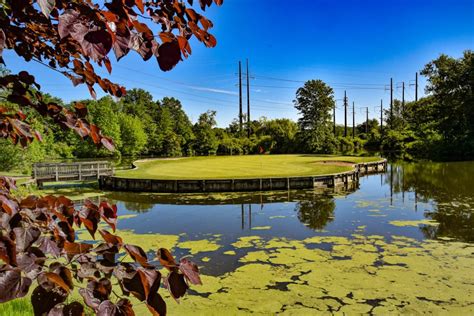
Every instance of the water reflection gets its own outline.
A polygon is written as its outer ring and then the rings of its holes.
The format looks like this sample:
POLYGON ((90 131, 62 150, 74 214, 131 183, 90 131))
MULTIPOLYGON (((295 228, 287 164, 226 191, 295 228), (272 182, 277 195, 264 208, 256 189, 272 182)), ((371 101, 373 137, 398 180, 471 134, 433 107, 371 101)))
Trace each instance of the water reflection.
POLYGON ((406 192, 415 192, 415 209, 420 202, 434 202, 433 210, 426 210, 424 214, 426 218, 439 222, 439 226, 425 226, 420 228, 427 239, 432 239, 442 237, 447 237, 470 242, 474 242, 474 162, 460 162, 440 163, 424 162, 422 163, 404 163, 392 164, 387 181, 394 193, 401 193, 403 197, 406 192))
POLYGON ((296 203, 295 211, 300 222, 312 229, 317 230, 323 230, 326 226, 326 225, 334 220, 334 211, 336 206, 334 200, 331 198, 323 196, 318 197, 313 197, 313 199, 296 203))
POLYGON ((392 163, 386 173, 361 178, 359 188, 353 187, 346 191, 342 188, 323 192, 307 191, 287 191, 256 193, 238 193, 205 195, 201 194, 162 195, 127 193, 111 193, 108 197, 117 202, 121 215, 141 213, 137 218, 122 221, 121 228, 132 229, 139 233, 187 234, 196 239, 209 234, 221 234, 223 239, 233 240, 241 236, 257 235, 271 237, 304 238, 316 235, 336 235, 349 237, 363 227, 366 234, 389 236, 402 235, 420 240, 425 238, 434 239, 447 237, 463 241, 474 242, 474 163, 435 163, 422 162, 418 163, 392 163), (437 221, 436 225, 426 224, 426 220, 437 221))

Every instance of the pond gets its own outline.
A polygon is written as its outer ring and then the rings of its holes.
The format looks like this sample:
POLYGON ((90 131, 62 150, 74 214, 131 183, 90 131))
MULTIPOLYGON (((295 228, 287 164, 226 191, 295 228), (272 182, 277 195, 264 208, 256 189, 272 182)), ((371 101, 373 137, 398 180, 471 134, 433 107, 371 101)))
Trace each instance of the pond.
POLYGON ((119 233, 126 242, 139 244, 153 256, 158 247, 168 247, 176 257, 190 256, 201 268, 204 285, 192 287, 192 294, 185 297, 179 305, 168 299, 171 314, 233 314, 253 312, 263 314, 309 314, 327 312, 352 313, 419 313, 423 312, 468 314, 474 311, 474 162, 444 163, 419 162, 415 163, 392 163, 386 173, 361 178, 358 188, 345 192, 328 192, 321 194, 312 191, 217 195, 206 196, 198 195, 177 196, 113 193, 107 197, 116 201, 119 211, 119 233))

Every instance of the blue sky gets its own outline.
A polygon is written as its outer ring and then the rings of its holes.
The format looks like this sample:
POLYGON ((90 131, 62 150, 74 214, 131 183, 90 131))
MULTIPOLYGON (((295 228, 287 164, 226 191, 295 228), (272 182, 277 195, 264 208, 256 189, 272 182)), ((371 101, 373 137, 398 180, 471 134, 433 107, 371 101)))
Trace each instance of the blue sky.
MULTIPOLYGON (((379 117, 375 112, 382 98, 388 107, 390 93, 384 89, 392 76, 397 86, 404 80, 407 86, 406 100, 414 99, 414 88, 407 85, 415 79, 415 72, 421 70, 426 63, 443 53, 458 57, 467 49, 474 49, 474 0, 348 0, 344 1, 326 0, 225 0, 222 7, 212 7, 206 11, 206 16, 212 20, 215 26, 212 32, 218 39, 218 46, 213 49, 206 48, 195 40, 192 41, 193 54, 169 73, 160 71, 154 58, 145 63, 133 52, 114 65, 113 74, 107 77, 130 88, 142 88, 151 92, 155 98, 170 96, 179 98, 191 119, 195 121, 201 113, 209 109, 217 110, 218 126, 225 126, 238 115, 238 93, 237 82, 238 60, 250 59, 252 111, 252 118, 263 116, 274 118, 285 117, 297 120, 297 113, 292 104, 297 88, 309 79, 322 79, 334 87, 336 99, 341 99, 346 89, 350 103, 355 102, 357 122, 362 122, 365 118, 362 107, 369 107, 370 117, 379 117)), ((36 76, 44 91, 60 97, 67 101, 88 98, 89 94, 85 86, 73 88, 71 83, 60 75, 34 63, 26 64, 11 52, 4 52, 4 58, 11 71, 26 69, 36 76)), ((343 109, 339 100, 336 121, 343 123, 343 109)), ((420 95, 423 95, 424 78, 420 77, 420 95)), ((401 98, 401 88, 395 90, 395 97, 401 98)))

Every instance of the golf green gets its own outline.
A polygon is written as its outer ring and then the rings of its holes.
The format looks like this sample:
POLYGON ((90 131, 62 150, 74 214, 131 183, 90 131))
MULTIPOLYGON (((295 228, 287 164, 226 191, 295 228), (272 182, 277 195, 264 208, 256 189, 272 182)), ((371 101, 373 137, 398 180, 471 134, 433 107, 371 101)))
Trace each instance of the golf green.
POLYGON ((125 178, 174 180, 209 179, 231 179, 254 178, 286 177, 295 176, 312 176, 333 174, 353 170, 353 163, 372 162, 382 160, 377 157, 366 157, 319 155, 253 155, 251 156, 222 156, 200 157, 157 159, 143 160, 135 162, 137 169, 117 171, 117 176, 125 178))

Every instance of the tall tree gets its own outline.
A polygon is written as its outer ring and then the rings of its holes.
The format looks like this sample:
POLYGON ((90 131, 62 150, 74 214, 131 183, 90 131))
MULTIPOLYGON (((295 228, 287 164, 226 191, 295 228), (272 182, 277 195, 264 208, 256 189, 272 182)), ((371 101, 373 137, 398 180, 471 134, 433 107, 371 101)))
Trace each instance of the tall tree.
MULTIPOLYGON (((190 154, 191 148, 191 143, 194 139, 193 126, 189 118, 182 108, 182 104, 178 99, 166 97, 161 100, 161 107, 168 109, 172 119, 173 123, 173 129, 177 139, 177 143, 179 144, 179 150, 182 155, 190 154)), ((178 149, 174 149, 175 152, 178 153, 178 149)))
POLYGON ((124 113, 120 113, 118 121, 120 126, 121 139, 121 143, 120 150, 124 155, 131 156, 135 156, 141 153, 144 149, 147 143, 148 139, 143 123, 138 117, 124 113))
POLYGON ((443 55, 427 64, 421 73, 428 78, 427 92, 432 95, 434 103, 434 110, 436 118, 438 131, 443 136, 446 146, 459 151, 468 152, 474 156, 474 94, 473 90, 474 84, 474 52, 471 50, 466 50, 461 58, 456 59, 447 55, 443 55))
POLYGON ((143 147, 141 151, 145 154, 155 154, 159 152, 159 148, 161 144, 157 141, 160 138, 157 123, 153 117, 157 109, 156 101, 154 103, 153 97, 149 92, 142 89, 133 89, 127 91, 127 94, 121 99, 120 103, 122 107, 122 111, 127 114, 140 119, 144 128, 145 132, 148 136, 146 146, 143 147))
POLYGON ((213 154, 216 152, 218 145, 217 138, 213 129, 216 125, 216 118, 215 120, 216 112, 212 111, 208 111, 203 113, 199 116, 198 122, 194 126, 193 130, 196 137, 193 148, 197 154, 204 155, 208 155, 213 154))
POLYGON ((333 152, 335 148, 334 144, 335 140, 332 132, 331 111, 335 106, 335 102, 333 94, 333 89, 320 80, 310 80, 305 83, 304 86, 298 89, 296 94, 296 98, 294 102, 295 108, 299 111, 300 117, 298 121, 299 130, 301 139, 307 151, 314 153, 329 153, 333 152))

